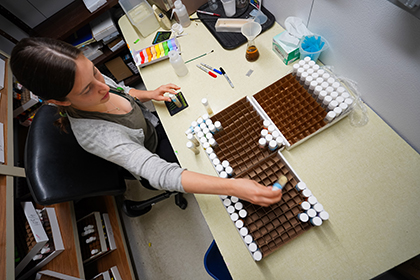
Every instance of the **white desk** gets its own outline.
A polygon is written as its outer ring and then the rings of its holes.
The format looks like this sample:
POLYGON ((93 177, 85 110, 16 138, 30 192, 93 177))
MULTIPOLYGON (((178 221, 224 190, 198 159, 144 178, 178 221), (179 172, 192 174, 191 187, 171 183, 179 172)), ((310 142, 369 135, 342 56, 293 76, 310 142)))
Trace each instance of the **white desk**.
MULTIPOLYGON (((411 258, 420 253, 420 211, 418 205, 420 194, 420 156, 373 112, 369 109, 370 123, 360 128, 353 127, 346 118, 292 150, 282 152, 292 167, 308 186, 330 214, 330 220, 318 228, 313 228, 259 262, 254 262, 218 197, 209 195, 196 195, 197 201, 233 277, 239 279, 369 279, 411 258)), ((184 77, 177 77, 167 60, 139 69, 147 89, 152 89, 169 82, 180 85, 190 107, 170 118, 164 103, 154 103, 182 166, 190 170, 213 175, 217 175, 204 152, 196 156, 186 148, 186 138, 184 132, 192 121, 206 112, 200 101, 205 96, 216 114, 245 95, 252 95, 285 75, 290 70, 290 66, 285 66, 271 49, 271 38, 282 31, 278 23, 255 39, 261 55, 258 61, 250 63, 245 60, 245 45, 231 51, 225 51, 200 22, 194 22, 185 31, 189 35, 179 38, 184 61, 214 49, 214 53, 187 64, 190 73, 184 77), (223 66, 235 86, 233 90, 222 76, 214 80, 194 65, 201 62, 217 67, 223 66), (252 68, 254 72, 249 78, 244 75, 252 68)), ((130 48, 138 50, 151 44, 153 35, 134 43, 139 37, 125 16, 118 21, 124 36, 130 48)))

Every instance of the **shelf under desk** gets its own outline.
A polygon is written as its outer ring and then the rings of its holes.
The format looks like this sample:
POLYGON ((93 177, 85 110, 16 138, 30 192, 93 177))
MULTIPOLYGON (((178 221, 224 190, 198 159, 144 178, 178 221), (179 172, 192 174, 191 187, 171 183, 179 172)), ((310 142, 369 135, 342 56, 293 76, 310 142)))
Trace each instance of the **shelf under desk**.
MULTIPOLYGON (((284 157, 330 213, 330 220, 318 228, 313 229, 287 244, 258 263, 253 260, 228 215, 218 196, 206 195, 195 195, 204 216, 233 277, 239 279, 370 279, 420 253, 420 242, 417 201, 420 194, 418 183, 420 179, 420 156, 368 107, 369 123, 362 127, 352 127, 347 117, 292 150, 283 152, 284 157)), ((252 95, 286 75, 291 68, 284 65, 271 49, 272 37, 284 30, 277 24, 255 39, 260 52, 260 59, 253 63, 245 61, 245 45, 230 51, 224 50, 200 22, 193 22, 185 31, 188 35, 178 38, 184 61, 213 50, 215 52, 187 64, 189 73, 183 77, 176 76, 168 61, 162 61, 139 69, 147 89, 152 89, 169 82, 179 85, 189 105, 187 109, 171 117, 162 103, 154 102, 155 106, 182 166, 201 173, 216 175, 215 170, 203 150, 196 156, 185 145, 187 141, 184 131, 188 128, 191 122, 206 112, 200 101, 206 96, 215 114, 246 95, 252 95), (231 88, 223 77, 212 78, 194 65, 201 62, 225 69, 236 88, 231 88), (254 71, 250 77, 244 76, 250 68, 254 71)), ((141 39, 125 16, 118 21, 125 39, 133 51, 149 46, 153 35, 141 39), (133 44, 139 37, 141 42, 133 44)))

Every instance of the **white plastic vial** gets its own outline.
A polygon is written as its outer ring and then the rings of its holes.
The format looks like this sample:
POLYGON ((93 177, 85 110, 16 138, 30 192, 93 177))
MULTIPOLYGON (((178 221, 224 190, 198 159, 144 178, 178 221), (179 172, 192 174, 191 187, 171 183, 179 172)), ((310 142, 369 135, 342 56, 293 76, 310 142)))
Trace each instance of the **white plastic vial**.
POLYGON ((248 236, 247 234, 244 238, 244 240, 246 244, 250 244, 253 240, 252 236, 248 234, 248 236))
POLYGON ((212 138, 208 140, 208 144, 209 143, 211 147, 216 147, 218 145, 215 139, 213 138, 212 138))
POLYGON ((325 91, 326 89, 329 85, 328 83, 324 81, 324 82, 321 83, 321 87, 322 86, 325 91))
POLYGON ((178 51, 175 50, 171 50, 168 55, 169 56, 169 60, 176 74, 181 77, 187 75, 188 73, 188 69, 185 64, 182 58, 178 52, 178 51))
POLYGON ((330 96, 334 99, 332 100, 336 100, 337 96, 338 98, 338 93, 335 91, 334 91, 330 93, 330 96))
POLYGON ((333 111, 335 107, 336 108, 338 106, 338 102, 336 100, 332 100, 328 105, 328 110, 333 111))
POLYGON ((299 213, 298 215, 298 219, 302 222, 308 222, 309 220, 309 216, 305 213, 299 213))
POLYGON ((325 70, 321 69, 320 69, 316 72, 318 73, 321 78, 325 72, 325 70))
POLYGON ((258 144, 261 149, 265 148, 265 147, 267 144, 267 142, 265 138, 260 138, 258 142, 258 144))
POLYGON ((198 125, 193 128, 194 132, 194 133, 198 134, 197 133, 202 131, 200 127, 198 125))
POLYGON ((215 158, 215 160, 214 158, 212 162, 214 166, 216 166, 220 164, 220 160, 217 158, 215 158))
POLYGON ((310 189, 307 188, 302 191, 302 195, 306 198, 307 198, 312 195, 312 191, 311 193, 310 189))
POLYGON ((231 205, 226 208, 228 213, 231 214, 235 212, 235 210, 234 206, 231 205))
POLYGON ((231 220, 234 222, 238 220, 239 219, 239 215, 236 213, 232 213, 230 216, 231 220))
POLYGON ((319 213, 323 211, 324 209, 322 204, 318 203, 317 203, 313 205, 313 209, 319 213))
POLYGON ((331 96, 331 94, 334 90, 334 88, 330 86, 328 86, 325 90, 329 96, 330 94, 331 96))
POLYGON ((223 201, 224 206, 227 207, 231 205, 231 200, 229 198, 225 198, 223 201))
POLYGON ((318 215, 323 221, 325 221, 329 219, 329 213, 324 210, 325 211, 321 211, 318 215))
POLYGON ((334 89, 335 90, 336 90, 340 87, 340 83, 336 81, 331 85, 334 89))
POLYGON ((311 195, 311 196, 307 198, 307 201, 312 205, 314 205, 318 202, 315 196, 311 195))
POLYGON ((258 250, 253 253, 253 257, 255 261, 260 261, 262 258, 262 253, 258 250))
POLYGON ((209 126, 214 123, 213 122, 210 118, 205 121, 205 122, 207 126, 209 126))
POLYGON ((306 183, 302 182, 298 182, 300 183, 297 183, 295 187, 297 191, 300 191, 298 192, 302 191, 307 188, 306 183))
POLYGON ((323 80, 327 80, 331 77, 329 73, 325 73, 321 76, 325 79, 323 80))
POLYGON ((268 127, 271 123, 269 120, 264 120, 263 122, 263 126, 266 130, 268 127))
POLYGON ((304 56, 303 62, 304 60, 305 64, 307 64, 311 61, 311 57, 307 56, 305 58, 304 56))
POLYGON ((172 102, 179 108, 183 107, 182 106, 182 104, 176 96, 175 94, 169 94, 169 96, 172 102))
POLYGON ((199 146, 200 144, 198 140, 196 139, 194 135, 190 133, 190 134, 187 135, 187 139, 192 142, 195 146, 199 146))
POLYGON ((349 108, 353 103, 353 99, 351 98, 346 98, 344 102, 344 103, 348 105, 349 108))
POLYGON ((237 201, 239 202, 235 203, 234 208, 235 206, 235 209, 239 211, 240 210, 244 207, 243 206, 242 202, 237 201))
POLYGON ((318 83, 314 80, 312 80, 309 85, 308 90, 309 92, 313 92, 316 86, 318 86, 318 83))
POLYGON ((199 125, 201 129, 203 132, 204 134, 204 129, 207 129, 207 126, 204 122, 199 125))
POLYGON ((269 125, 267 129, 268 129, 268 131, 270 134, 274 132, 275 130, 275 126, 273 125, 269 125))
POLYGON ((315 63, 312 67, 312 70, 313 68, 316 73, 320 68, 320 66, 316 64, 315 63))
MULTIPOLYGON (((209 140, 214 138, 213 134, 209 132, 207 133, 205 133, 205 137, 209 140)), ((203 132, 204 134, 204 131, 203 132)))
POLYGON ((274 140, 276 141, 279 148, 280 148, 284 145, 284 141, 282 137, 278 137, 274 140))
POLYGON ((222 166, 225 168, 229 166, 229 162, 227 160, 223 160, 222 162, 222 166))
POLYGON ((271 135, 272 135, 273 139, 275 139, 279 137, 280 137, 280 133, 277 131, 273 131, 271 135))
POLYGON ((330 85, 331 87, 333 84, 336 80, 332 77, 331 77, 327 79, 327 81, 330 85))
POLYGON ((310 218, 312 218, 316 216, 317 214, 317 212, 313 209, 311 208, 307 210, 306 213, 309 217, 310 218))
POLYGON ((224 179, 228 178, 228 174, 224 171, 223 171, 221 172, 220 172, 219 176, 220 178, 224 178, 224 179))
POLYGON ((265 139, 267 142, 268 143, 273 140, 273 136, 271 134, 267 134, 265 137, 265 139))
POLYGON ((191 126, 192 127, 194 128, 195 127, 198 125, 197 121, 192 121, 191 126))
POLYGON ((333 111, 329 111, 325 117, 324 120, 326 122, 331 122, 336 117, 336 113, 333 111))
POLYGON ((217 158, 217 156, 214 152, 209 155, 209 159, 213 162, 213 160, 217 158))
POLYGON ((201 145, 202 144, 209 142, 207 140, 207 138, 205 138, 204 136, 200 138, 201 145))
POLYGON ((347 104, 343 102, 344 103, 340 103, 339 108, 341 108, 343 112, 346 112, 348 108, 348 105, 347 104))
POLYGON ((249 232, 247 228, 246 227, 242 227, 239 231, 241 236, 246 236, 249 232))
POLYGON ((324 99, 327 95, 327 92, 324 90, 322 90, 318 95, 317 99, 318 103, 321 103, 321 105, 324 99))
POLYGON ((296 76, 297 70, 299 69, 300 65, 297 63, 295 63, 292 68, 292 75, 296 76))
POLYGON ((177 15, 179 24, 183 27, 186 28, 186 27, 190 26, 191 22, 187 10, 185 6, 182 2, 181 0, 177 0, 174 2, 174 6, 173 11, 177 15))
POLYGON ((321 226, 323 222, 321 218, 316 216, 316 217, 311 218, 310 221, 312 225, 317 226, 321 226))
POLYGON ((309 75, 306 71, 302 73, 300 77, 300 81, 299 79, 300 84, 304 84, 304 83, 306 79, 309 75))
POLYGON ((301 67, 297 70, 296 75, 296 79, 299 81, 301 77, 302 73, 306 72, 305 71, 303 67, 301 67))
POLYGON ((239 198, 235 196, 231 196, 231 198, 230 198, 232 202, 233 203, 237 203, 239 200, 239 198))
POLYGON ((222 172, 223 170, 224 172, 224 169, 222 165, 220 164, 218 164, 218 166, 217 164, 215 168, 218 173, 222 172))
POLYGON ((213 134, 217 132, 217 130, 214 124, 210 124, 209 126, 208 124, 208 129, 209 129, 212 134, 213 132, 213 134))
POLYGON ((349 98, 350 98, 350 94, 346 91, 345 91, 343 92, 342 92, 340 96, 344 98, 344 99, 349 98))
POLYGON ((258 247, 257 247, 256 243, 253 242, 249 244, 248 247, 251 252, 253 252, 257 251, 258 247))
POLYGON ((219 195, 219 197, 223 200, 229 197, 226 195, 219 195))
POLYGON ((223 128, 220 121, 216 121, 215 123, 214 121, 214 125, 217 131, 219 131, 223 130, 223 128))
POLYGON ((200 125, 202 125, 204 121, 202 117, 200 117, 197 119, 197 123, 200 127, 201 128, 203 127, 200 125))
POLYGON ((306 201, 303 201, 300 205, 302 209, 302 210, 306 211, 310 209, 311 207, 310 203, 306 201))
POLYGON ((277 143, 275 140, 271 140, 269 143, 268 147, 270 151, 274 151, 278 148, 277 143))
POLYGON ((342 109, 339 107, 336 107, 336 109, 335 107, 333 111, 336 113, 336 117, 340 116, 342 113, 342 109))
POLYGON ((305 80, 304 82, 304 86, 307 90, 309 88, 312 81, 313 81, 313 77, 312 76, 308 76, 305 80))
POLYGON ((197 148, 193 143, 194 142, 188 141, 186 145, 187 145, 187 149, 188 148, 196 154, 196 155, 199 154, 200 151, 197 148))
POLYGON ((244 225, 243 221, 242 220, 238 220, 235 222, 235 226, 239 229, 243 227, 244 225))
POLYGON ((225 168, 225 172, 229 175, 227 176, 233 176, 233 168, 230 166, 229 166, 225 168))
POLYGON ((319 74, 315 71, 311 76, 313 77, 313 81, 317 81, 318 77, 319 79, 319 74))
POLYGON ((313 95, 313 96, 316 100, 317 99, 320 93, 323 89, 322 86, 318 85, 314 88, 313 95))
POLYGON ((341 96, 337 96, 337 98, 335 99, 339 104, 343 103, 345 99, 341 96))
POLYGON ((207 126, 201 131, 205 134, 203 135, 205 135, 209 133, 210 133, 210 131, 207 126))
POLYGON ((324 80, 322 77, 318 77, 316 80, 319 86, 320 85, 324 82, 324 80))
POLYGON ((262 129, 260 135, 261 133, 261 137, 266 137, 264 136, 268 135, 268 130, 266 129, 262 129))
POLYGON ((205 150, 210 147, 210 145, 207 141, 206 143, 203 143, 202 145, 205 150))
POLYGON ((328 95, 326 96, 325 97, 322 102, 322 106, 325 108, 327 108, 329 104, 332 100, 332 97, 328 95))
POLYGON ((205 108, 207 112, 209 115, 213 115, 213 112, 208 102, 207 98, 203 98, 201 101, 201 102, 205 108))
POLYGON ((247 215, 247 211, 245 209, 241 209, 239 212, 239 216, 242 218, 245 218, 247 215))

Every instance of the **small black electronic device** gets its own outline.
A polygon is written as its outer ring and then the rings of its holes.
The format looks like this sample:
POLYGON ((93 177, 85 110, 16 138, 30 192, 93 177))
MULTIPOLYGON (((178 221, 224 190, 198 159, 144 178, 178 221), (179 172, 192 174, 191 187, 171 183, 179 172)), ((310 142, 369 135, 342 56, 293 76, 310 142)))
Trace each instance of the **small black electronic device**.
POLYGON ((152 43, 153 45, 169 39, 171 35, 172 32, 170 31, 158 31, 155 36, 152 43))

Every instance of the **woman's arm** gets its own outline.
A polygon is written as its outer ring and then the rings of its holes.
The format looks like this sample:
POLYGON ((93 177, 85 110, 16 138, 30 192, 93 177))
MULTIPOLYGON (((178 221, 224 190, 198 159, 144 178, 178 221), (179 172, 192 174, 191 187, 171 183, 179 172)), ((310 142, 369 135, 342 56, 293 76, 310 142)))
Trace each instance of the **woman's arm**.
POLYGON ((268 206, 281 200, 282 193, 279 189, 272 190, 272 187, 266 187, 254 181, 246 179, 226 179, 202 174, 186 170, 184 170, 181 176, 181 180, 184 190, 189 193, 226 195, 235 196, 246 201, 263 206, 268 206))
POLYGON ((130 95, 137 98, 138 99, 142 102, 145 102, 150 100, 163 101, 170 101, 172 100, 168 97, 163 95, 167 92, 174 94, 176 94, 176 90, 178 90, 181 88, 173 84, 167 84, 161 86, 156 89, 151 91, 147 91, 135 89, 134 88, 130 89, 129 94, 130 95))

